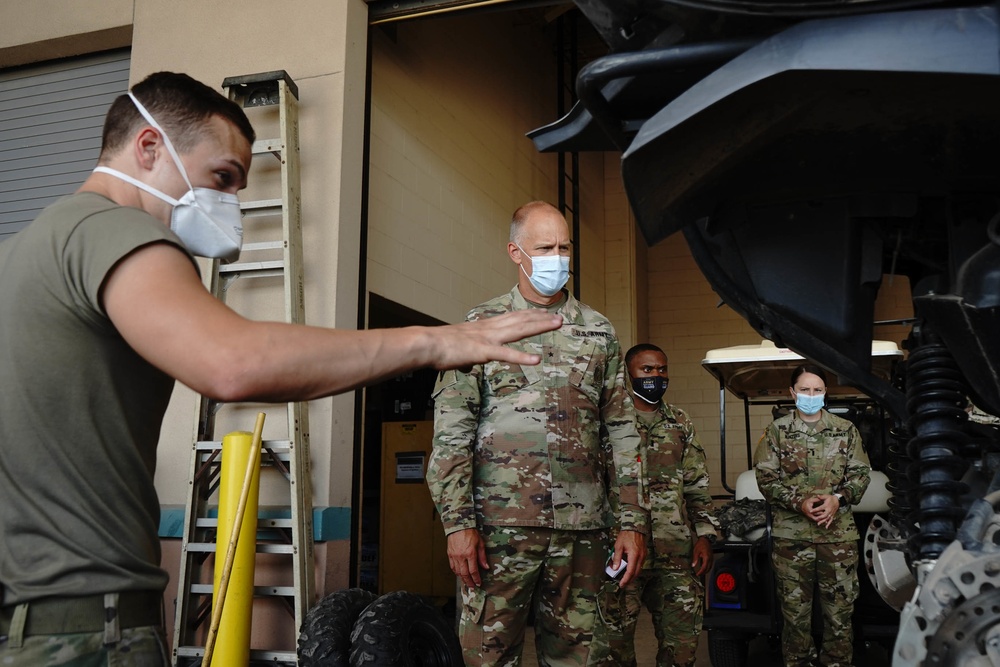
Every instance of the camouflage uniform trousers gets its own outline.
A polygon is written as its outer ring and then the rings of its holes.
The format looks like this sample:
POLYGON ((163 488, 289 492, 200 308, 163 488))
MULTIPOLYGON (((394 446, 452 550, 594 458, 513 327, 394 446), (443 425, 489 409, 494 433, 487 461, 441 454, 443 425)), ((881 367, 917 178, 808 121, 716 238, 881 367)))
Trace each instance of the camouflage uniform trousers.
POLYGON ((11 638, 0 637, 0 666, 5 667, 166 667, 170 665, 162 628, 147 626, 143 627, 121 629, 118 642, 106 644, 104 633, 78 633, 51 635, 34 635, 24 637, 19 648, 11 638))
POLYGON ((813 587, 818 586, 819 601, 823 616, 822 647, 818 655, 818 664, 827 667, 851 667, 853 655, 852 612, 859 589, 857 577, 858 552, 855 542, 815 543, 775 538, 772 559, 784 624, 782 632, 782 650, 786 667, 810 667, 817 664, 817 653, 812 634, 813 587))
POLYGON ((636 579, 623 589, 619 588, 617 582, 607 580, 599 600, 600 606, 599 624, 596 630, 590 666, 636 667, 634 641, 636 628, 642 605, 650 611, 654 630, 658 643, 656 667, 689 667, 694 665, 704 613, 704 585, 690 570, 645 567, 636 579))
POLYGON ((582 666, 586 664, 596 617, 596 599, 608 552, 608 530, 576 531, 529 527, 484 526, 480 528, 489 567, 482 571, 482 586, 477 588, 462 587, 463 604, 459 632, 466 667, 517 667, 520 663, 529 611, 533 609, 537 659, 540 667, 582 666))

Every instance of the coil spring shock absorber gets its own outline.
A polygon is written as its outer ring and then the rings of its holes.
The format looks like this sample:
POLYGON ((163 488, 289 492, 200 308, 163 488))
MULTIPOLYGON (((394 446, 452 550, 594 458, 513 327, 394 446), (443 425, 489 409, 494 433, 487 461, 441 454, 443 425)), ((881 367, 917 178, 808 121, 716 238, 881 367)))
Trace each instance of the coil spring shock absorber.
POLYGON ((963 425, 967 418, 964 408, 967 401, 964 380, 954 360, 944 345, 933 340, 916 348, 909 358, 907 370, 907 408, 910 415, 909 430, 913 435, 908 445, 909 456, 915 462, 918 479, 912 479, 916 511, 912 519, 919 523, 919 533, 910 538, 909 547, 913 560, 934 560, 953 540, 964 513, 959 501, 965 485, 958 481, 966 466, 966 461, 958 455, 964 443, 963 425))
POLYGON ((908 454, 906 445, 911 437, 903 424, 889 429, 890 443, 888 450, 889 455, 887 469, 889 480, 886 488, 893 494, 888 502, 889 508, 890 522, 905 532, 907 536, 913 533, 912 526, 907 523, 912 514, 912 505, 914 494, 914 485, 910 480, 916 466, 908 454))

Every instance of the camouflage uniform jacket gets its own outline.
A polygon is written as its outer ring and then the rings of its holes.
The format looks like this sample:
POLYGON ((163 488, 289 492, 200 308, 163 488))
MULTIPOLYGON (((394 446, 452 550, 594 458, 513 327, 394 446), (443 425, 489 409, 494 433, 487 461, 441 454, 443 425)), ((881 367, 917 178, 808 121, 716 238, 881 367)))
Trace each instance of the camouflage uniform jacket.
MULTIPOLYGON (((537 367, 495 362, 473 366, 469 372, 448 371, 440 374, 435 391, 435 435, 426 478, 447 534, 479 525, 551 527, 556 529, 589 530, 611 527, 615 521, 609 505, 609 486, 621 493, 620 529, 645 531, 647 516, 638 503, 638 436, 631 400, 624 386, 624 371, 619 343, 611 322, 567 293, 565 301, 549 307, 565 318, 561 328, 510 345, 518 349, 542 355, 537 367)), ((531 307, 516 287, 509 293, 474 308, 467 317, 473 320, 531 307)))
POLYGON ((761 492, 773 508, 773 536, 782 538, 822 543, 840 542, 857 540, 859 536, 850 506, 860 500, 870 481, 870 468, 859 433, 852 423, 823 410, 820 421, 810 424, 802 421, 795 412, 774 421, 766 428, 754 454, 755 475, 761 492), (830 528, 823 528, 801 513, 800 506, 810 495, 840 493, 843 497, 842 506, 830 528))
POLYGON ((660 401, 652 421, 637 420, 641 440, 640 457, 642 472, 640 478, 645 488, 644 499, 650 512, 652 550, 647 559, 650 567, 690 570, 695 538, 717 534, 718 523, 714 515, 712 499, 709 490, 709 478, 705 453, 696 436, 693 424, 687 414, 681 409, 660 401))

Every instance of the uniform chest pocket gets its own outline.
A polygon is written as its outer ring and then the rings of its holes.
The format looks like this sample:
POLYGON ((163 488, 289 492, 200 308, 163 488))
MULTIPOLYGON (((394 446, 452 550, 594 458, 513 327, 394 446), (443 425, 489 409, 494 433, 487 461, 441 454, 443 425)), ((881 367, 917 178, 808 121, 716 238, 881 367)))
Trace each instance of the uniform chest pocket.
POLYGON ((779 451, 779 461, 782 472, 789 477, 799 475, 807 474, 809 469, 807 444, 803 442, 797 442, 793 440, 787 440, 781 444, 779 451))
POLYGON ((575 387, 587 386, 603 386, 603 375, 605 354, 604 349, 592 340, 584 340, 580 345, 566 351, 564 357, 568 365, 568 382, 575 387))
POLYGON ((483 379, 491 394, 495 396, 506 396, 525 388, 537 381, 536 373, 527 372, 520 365, 500 362, 490 362, 484 365, 483 379))

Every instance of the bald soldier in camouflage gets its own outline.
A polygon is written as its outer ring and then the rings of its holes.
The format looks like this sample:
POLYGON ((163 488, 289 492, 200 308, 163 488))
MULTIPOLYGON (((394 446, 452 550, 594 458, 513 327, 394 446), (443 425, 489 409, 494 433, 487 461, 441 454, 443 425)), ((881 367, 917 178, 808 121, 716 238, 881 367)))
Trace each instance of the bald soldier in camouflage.
POLYGON ((591 664, 612 667, 636 666, 634 640, 636 627, 642 604, 650 611, 658 645, 656 667, 694 666, 703 617, 704 588, 701 578, 710 570, 713 560, 712 545, 717 538, 718 524, 714 516, 705 452, 698 441, 691 420, 683 410, 662 400, 669 383, 667 355, 658 347, 649 343, 633 346, 625 355, 641 437, 641 478, 650 515, 651 546, 643 569, 635 580, 625 588, 607 587, 601 597, 603 623, 598 626, 591 664))
POLYGON ((519 666, 528 614, 533 610, 539 666, 586 665, 596 616, 596 599, 611 546, 609 530, 615 523, 608 496, 612 489, 621 496, 612 566, 628 561, 622 585, 633 579, 645 559, 646 512, 639 506, 637 458, 639 443, 631 401, 625 388, 620 346, 611 323, 563 289, 568 277, 570 243, 568 226, 557 209, 541 201, 519 207, 512 219, 508 256, 518 267, 518 284, 508 293, 472 309, 467 319, 476 320, 528 309, 545 309, 563 316, 561 329, 513 344, 514 348, 542 355, 542 364, 532 367, 500 362, 474 366, 467 372, 443 372, 435 389, 435 438, 426 478, 445 527, 450 567, 462 580, 461 640, 466 666, 519 666))
POLYGON ((818 664, 827 667, 850 667, 853 658, 852 611, 858 592, 857 570, 859 534, 850 507, 861 499, 870 481, 870 468, 859 433, 852 423, 823 410, 826 388, 824 370, 807 363, 792 371, 790 391, 797 409, 768 425, 754 453, 755 474, 762 494, 772 507, 774 539, 772 557, 784 622, 781 644, 786 667, 808 667, 818 663, 811 630, 814 585, 818 587, 819 600, 823 615, 823 635, 818 664))

